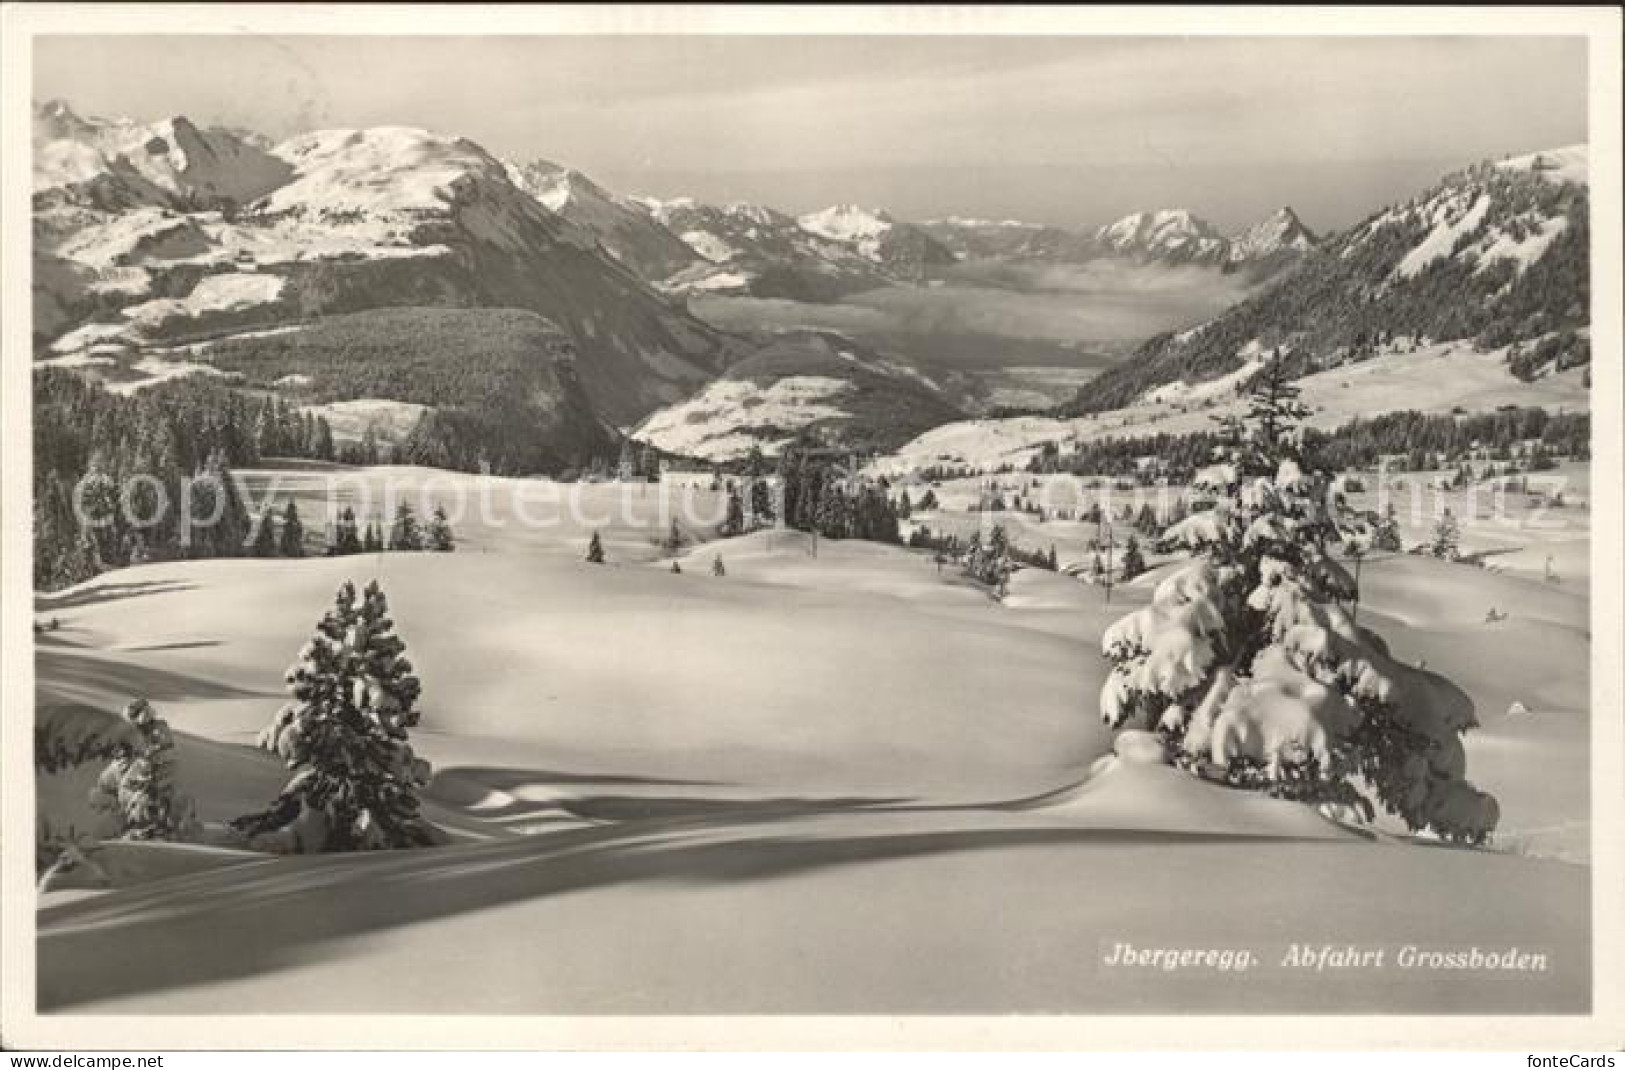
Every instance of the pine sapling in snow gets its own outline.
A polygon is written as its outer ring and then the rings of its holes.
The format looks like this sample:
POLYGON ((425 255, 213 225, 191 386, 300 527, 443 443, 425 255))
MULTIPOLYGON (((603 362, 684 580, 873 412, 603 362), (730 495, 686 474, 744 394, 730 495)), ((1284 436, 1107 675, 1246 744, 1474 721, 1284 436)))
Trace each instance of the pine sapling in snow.
POLYGON ((1114 666, 1101 693, 1101 717, 1114 727, 1142 717, 1164 737, 1177 765, 1226 782, 1308 802, 1342 804, 1371 817, 1373 802, 1401 818, 1410 829, 1457 841, 1483 843, 1499 821, 1497 801, 1467 782, 1461 735, 1477 725, 1470 699, 1446 680, 1395 661, 1378 635, 1357 627, 1337 602, 1353 597, 1353 578, 1329 553, 1346 515, 1324 475, 1302 470, 1293 431, 1305 412, 1277 360, 1254 386, 1245 436, 1234 437, 1217 464, 1198 473, 1192 490, 1203 499, 1164 535, 1165 548, 1187 550, 1193 560, 1157 586, 1151 604, 1119 620, 1103 635, 1102 648, 1114 666))
POLYGON ((1437 521, 1433 530, 1428 552, 1435 558, 1454 561, 1460 559, 1460 531, 1459 526, 1450 509, 1446 507, 1437 521))
POLYGON ((388 549, 398 551, 419 551, 424 548, 423 535, 411 505, 403 502, 397 506, 395 516, 389 532, 388 549))
POLYGON ((1133 579, 1146 571, 1146 564, 1137 538, 1134 534, 1130 534, 1125 545, 1121 568, 1121 579, 1126 582, 1133 579))
POLYGON ((369 584, 358 601, 354 585, 346 581, 286 677, 291 698, 260 736, 260 745, 281 756, 294 775, 269 809, 232 822, 256 847, 307 853, 420 846, 434 842, 436 832, 421 816, 417 792, 429 782, 430 765, 414 755, 407 732, 419 722, 416 704, 422 689, 390 617, 385 596, 376 582, 369 584))
POLYGON ((1384 512, 1376 522, 1371 533, 1370 544, 1373 549, 1391 552, 1399 552, 1402 548, 1401 536, 1393 503, 1388 503, 1384 512))
POLYGON ((427 529, 425 538, 428 549, 435 552, 453 552, 455 548, 455 539, 446 513, 443 507, 437 505, 433 511, 427 529))
POLYGON ((742 534, 745 529, 744 504, 737 483, 728 484, 725 518, 721 526, 720 534, 725 537, 732 537, 742 534))
POLYGON ((122 838, 136 840, 187 840, 196 835, 198 828, 193 800, 178 790, 175 780, 176 768, 172 736, 168 726, 145 699, 137 699, 126 706, 122 716, 134 732, 119 748, 111 762, 104 769, 89 795, 92 808, 116 819, 122 838))
POLYGON ((303 527, 295 502, 290 500, 284 510, 281 531, 279 538, 279 551, 282 557, 297 558, 304 556, 304 536, 303 527))

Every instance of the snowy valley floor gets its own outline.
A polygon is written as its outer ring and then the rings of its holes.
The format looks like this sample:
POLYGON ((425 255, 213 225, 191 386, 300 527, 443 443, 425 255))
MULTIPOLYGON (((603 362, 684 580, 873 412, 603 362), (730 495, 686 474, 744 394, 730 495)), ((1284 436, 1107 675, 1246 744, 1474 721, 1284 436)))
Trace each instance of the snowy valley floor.
MULTIPOLYGON (((611 564, 586 565, 581 531, 467 533, 459 553, 274 561, 186 561, 122 570, 36 604, 62 627, 41 637, 37 661, 40 714, 149 698, 179 732, 182 781, 212 822, 267 803, 286 777, 276 761, 248 746, 282 701, 281 676, 342 580, 379 578, 426 690, 415 745, 436 767, 428 814, 457 838, 448 848, 342 857, 273 858, 203 847, 104 849, 102 861, 129 886, 41 896, 38 981, 42 1011, 113 1013, 415 1012, 420 1013, 918 1013, 1232 1011, 1557 1012, 1589 1005, 1588 606, 1585 590, 1408 557, 1370 563, 1363 613, 1400 656, 1451 676, 1476 699, 1483 728, 1468 739, 1470 775, 1502 799, 1506 851, 1461 851, 1349 831, 1297 806, 1216 788, 1165 768, 1104 761, 1113 741, 1096 716, 1102 628, 1151 591, 1144 580, 1113 596, 1056 574, 1021 572, 1005 605, 911 552, 867 543, 833 543, 768 532, 688 549, 676 576, 646 533, 605 528, 611 564), (1280 964, 1291 943, 1449 949, 1520 949, 1549 956, 1545 972, 1297 971, 1280 964), (1246 973, 1111 967, 1101 961, 1116 946, 1250 949, 1262 962, 1246 973), (1486 601, 1513 609, 1508 622, 1482 624, 1486 601), (729 574, 709 574, 719 551, 729 574)), ((41 811, 58 822, 89 822, 82 801, 93 767, 40 784, 41 811)))

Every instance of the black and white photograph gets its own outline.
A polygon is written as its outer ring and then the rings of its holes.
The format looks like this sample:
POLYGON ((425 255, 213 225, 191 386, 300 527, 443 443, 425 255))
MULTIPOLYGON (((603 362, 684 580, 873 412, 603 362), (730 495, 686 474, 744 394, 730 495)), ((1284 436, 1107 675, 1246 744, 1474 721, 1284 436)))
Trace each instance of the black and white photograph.
POLYGON ((6 97, 5 490, 7 1010, 60 1038, 81 1021, 255 1019, 227 1047, 293 1040, 279 1020, 716 1018, 1217 1018, 1238 1035, 1272 1017, 1363 1016, 1375 1044, 1387 1019, 1572 1019, 1574 1036, 1619 1042, 1620 651, 1619 12, 1448 22, 1239 21, 1036 23, 947 8, 820 13, 676 9, 558 24, 527 8, 448 9, 199 5, 172 24, 25 19, 9 5, 6 97))

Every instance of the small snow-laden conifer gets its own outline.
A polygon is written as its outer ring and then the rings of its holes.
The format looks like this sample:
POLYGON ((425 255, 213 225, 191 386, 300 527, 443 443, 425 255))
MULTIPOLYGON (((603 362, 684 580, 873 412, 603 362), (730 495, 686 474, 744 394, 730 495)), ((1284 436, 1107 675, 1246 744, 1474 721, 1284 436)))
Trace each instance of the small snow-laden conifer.
POLYGON ((340 511, 333 527, 327 552, 329 556, 346 556, 362 553, 364 547, 353 509, 345 505, 340 511))
POLYGON ((1372 548, 1380 551, 1397 552, 1402 549, 1401 535, 1394 506, 1390 501, 1373 527, 1370 541, 1372 548))
POLYGON ((1446 507, 1436 522, 1428 549, 1430 555, 1443 560, 1458 560, 1460 556, 1460 527, 1450 509, 1446 507))
POLYGON ((442 507, 437 505, 433 511, 426 531, 425 540, 428 549, 435 552, 451 552, 455 550, 455 539, 447 515, 442 507))
POLYGON ((423 533, 419 526, 414 511, 409 503, 402 502, 397 506, 395 515, 388 534, 388 549, 396 551, 419 551, 424 549, 423 533))
POLYGON ((251 550, 252 556, 261 558, 277 557, 278 544, 275 527, 275 519, 273 511, 267 506, 257 520, 251 550))
POLYGON ((751 478, 749 495, 751 523, 756 526, 770 525, 775 521, 776 515, 771 486, 765 478, 751 478))
POLYGON ((295 558, 304 557, 304 536, 303 525, 295 502, 290 500, 284 509, 278 547, 281 556, 295 558))
POLYGON ((745 520, 744 503, 739 489, 736 483, 730 482, 727 489, 726 510, 725 518, 721 526, 720 534, 727 538, 742 534, 745 529, 745 520))
POLYGON ((145 699, 137 699, 124 708, 123 717, 134 733, 123 742, 90 791, 91 808, 115 818, 123 838, 135 840, 186 840, 195 836, 199 828, 192 799, 177 789, 173 738, 167 724, 145 699))
POLYGON ((1189 551, 1192 560, 1158 584, 1150 604, 1119 620, 1103 634, 1102 649, 1114 665, 1101 694, 1101 717, 1114 727, 1140 717, 1163 735, 1177 765, 1234 784, 1304 801, 1348 807, 1370 815, 1374 803, 1401 818, 1409 828, 1459 842, 1484 843, 1499 819, 1498 803, 1467 781, 1461 734, 1477 725, 1470 699, 1450 682, 1392 659, 1380 637, 1356 626, 1337 601, 1353 596, 1352 578, 1326 548, 1335 544, 1348 516, 1323 475, 1301 468, 1293 429, 1303 412, 1277 363, 1255 384, 1246 435, 1235 437, 1215 464, 1196 475, 1194 512, 1164 532, 1164 549, 1189 551))
POLYGON ((414 755, 407 733, 420 720, 416 705, 422 689, 388 612, 386 597, 375 581, 358 598, 353 583, 345 582, 285 678, 291 698, 260 736, 260 745, 279 755, 294 773, 281 794, 265 811, 232 822, 255 846, 306 853, 411 847, 436 842, 435 830, 421 817, 418 791, 430 781, 430 764, 414 755))
POLYGON ((1121 566, 1121 578, 1124 582, 1131 580, 1145 572, 1147 567, 1137 537, 1131 533, 1126 542, 1121 566))

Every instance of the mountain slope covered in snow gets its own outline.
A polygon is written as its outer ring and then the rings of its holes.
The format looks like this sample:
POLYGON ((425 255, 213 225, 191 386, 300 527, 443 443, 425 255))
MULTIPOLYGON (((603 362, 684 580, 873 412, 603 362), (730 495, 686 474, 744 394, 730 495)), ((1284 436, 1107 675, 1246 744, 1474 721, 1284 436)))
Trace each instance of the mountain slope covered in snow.
POLYGON ((704 263, 667 278, 664 288, 686 294, 748 294, 756 297, 825 302, 850 294, 898 283, 917 284, 931 278, 935 270, 954 262, 953 254, 920 229, 898 221, 882 211, 843 206, 796 218, 769 207, 741 202, 715 207, 686 198, 666 201, 646 199, 641 202, 653 218, 685 242, 704 263))
MULTIPOLYGON (((1198 383, 1232 373, 1260 350, 1285 349, 1300 373, 1366 359, 1407 338, 1414 343, 1468 341, 1487 351, 1515 345, 1508 358, 1521 378, 1529 378, 1589 361, 1589 217, 1583 146, 1472 167, 1447 177, 1410 201, 1383 210, 1319 244, 1292 273, 1206 323, 1150 339, 1128 359, 1083 387, 1071 410, 1096 411, 1127 405, 1165 383, 1198 383)), ((1276 243, 1293 230, 1287 220, 1271 234, 1276 243)))
POLYGON ((35 334, 37 350, 64 356, 88 350, 110 360, 135 359, 150 349, 305 322, 313 317, 395 306, 518 308, 541 314, 566 333, 579 352, 581 380, 595 407, 614 420, 632 420, 707 381, 736 354, 730 340, 656 293, 595 240, 513 183, 508 167, 472 142, 410 128, 321 131, 292 138, 268 153, 232 137, 240 168, 220 149, 208 169, 184 118, 142 129, 174 130, 176 151, 152 154, 137 164, 102 148, 114 134, 135 126, 81 121, 64 107, 48 106, 36 113, 36 160, 108 160, 105 169, 36 171, 35 211, 35 334))
POLYGON ((718 461, 743 457, 755 446, 767 455, 777 455, 792 440, 866 452, 891 450, 928 428, 959 418, 962 414, 929 379, 842 336, 828 332, 797 331, 780 334, 689 399, 651 414, 632 434, 670 453, 718 461))
POLYGON ((696 251, 651 216, 642 206, 604 188, 580 172, 540 159, 511 169, 510 178, 545 207, 595 237, 610 255, 647 281, 655 282, 666 279, 702 259, 696 251))

